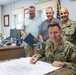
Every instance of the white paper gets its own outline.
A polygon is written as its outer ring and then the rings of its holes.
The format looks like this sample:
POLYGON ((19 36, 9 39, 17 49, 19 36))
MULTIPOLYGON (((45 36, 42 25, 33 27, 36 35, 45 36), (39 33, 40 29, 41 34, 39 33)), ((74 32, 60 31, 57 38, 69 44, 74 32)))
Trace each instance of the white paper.
POLYGON ((30 64, 30 60, 29 62, 30 58, 31 57, 26 57, 28 58, 22 58, 9 61, 2 63, 0 63, 0 75, 44 75, 45 74, 51 72, 60 68, 61 67, 55 67, 51 66, 51 64, 40 61, 39 61, 35 64, 30 64), (2 74, 2 73, 3 73, 4 74, 2 74))

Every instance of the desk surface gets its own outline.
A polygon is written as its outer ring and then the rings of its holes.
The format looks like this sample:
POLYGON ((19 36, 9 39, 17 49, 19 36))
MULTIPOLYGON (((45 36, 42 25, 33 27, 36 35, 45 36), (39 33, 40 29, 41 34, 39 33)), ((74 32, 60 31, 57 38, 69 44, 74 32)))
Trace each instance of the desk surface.
MULTIPOLYGON (((55 70, 55 71, 52 71, 51 70, 47 72, 44 72, 45 70, 49 70, 49 68, 46 67, 50 67, 50 64, 48 64, 44 62, 40 62, 40 61, 36 63, 35 65, 29 63, 30 61, 29 60, 31 59, 28 57, 26 58, 17 59, 12 61, 9 61, 10 62, 4 63, 4 64, 0 64, 0 72, 2 70, 3 73, 5 69, 5 72, 7 74, 8 73, 8 75, 11 75, 11 72, 13 72, 13 75, 15 75, 15 72, 18 75, 18 74, 21 75, 22 73, 23 75, 27 75, 27 74, 30 75, 31 74, 31 75, 36 75, 37 74, 37 75, 43 75, 43 71, 45 75, 76 75, 76 73, 74 71, 66 68, 60 68, 61 69, 55 70), (7 72, 10 71, 10 74, 7 72), (45 74, 45 73, 48 73, 48 74, 45 74), (48 72, 50 72, 49 74, 48 72), (26 69, 28 69, 26 70, 26 69), (17 70, 15 71, 15 70, 17 70), (39 73, 39 72, 41 72, 39 73), (6 65, 6 66, 5 66, 6 65), (44 68, 44 69, 43 68, 44 68), (51 72, 50 71, 51 71, 51 72)), ((50 69, 53 68, 52 66, 50 69)))
POLYGON ((72 70, 66 68, 62 68, 60 69, 47 74, 45 75, 76 75, 76 72, 72 70))

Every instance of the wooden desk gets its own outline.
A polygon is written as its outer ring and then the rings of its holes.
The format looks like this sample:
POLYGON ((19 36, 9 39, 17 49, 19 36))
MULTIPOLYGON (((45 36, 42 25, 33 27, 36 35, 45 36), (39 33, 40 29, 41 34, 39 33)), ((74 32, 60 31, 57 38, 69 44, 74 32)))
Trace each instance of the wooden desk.
POLYGON ((13 46, 9 46, 7 47, 0 47, 0 60, 4 60, 16 58, 25 57, 25 52, 23 47, 13 46))
MULTIPOLYGON (((0 47, 0 60, 4 60, 16 58, 25 57, 25 52, 23 47, 13 46, 9 46, 7 47, 0 47)), ((67 68, 62 68, 60 69, 47 74, 45 75, 76 75, 76 72, 75 74, 73 70, 65 69, 67 68)))
POLYGON ((45 75, 76 75, 76 73, 72 70, 66 68, 62 68, 60 69, 47 74, 45 75))

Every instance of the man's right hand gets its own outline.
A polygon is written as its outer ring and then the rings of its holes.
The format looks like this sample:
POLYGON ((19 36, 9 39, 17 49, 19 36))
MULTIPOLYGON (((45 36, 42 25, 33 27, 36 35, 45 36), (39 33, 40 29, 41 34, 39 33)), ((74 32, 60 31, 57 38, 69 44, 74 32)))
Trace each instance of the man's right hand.
POLYGON ((23 35, 23 38, 26 38, 27 35, 25 31, 23 30, 21 30, 21 34, 23 35))
POLYGON ((27 34, 24 34, 23 37, 26 38, 27 34))
POLYGON ((35 64, 38 60, 38 58, 36 57, 31 57, 30 59, 30 63, 33 64, 35 64))

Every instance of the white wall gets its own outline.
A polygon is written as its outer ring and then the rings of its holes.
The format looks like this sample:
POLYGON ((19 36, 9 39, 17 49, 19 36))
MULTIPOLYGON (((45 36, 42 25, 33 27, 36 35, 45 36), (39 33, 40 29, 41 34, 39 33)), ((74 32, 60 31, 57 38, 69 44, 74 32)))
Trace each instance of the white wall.
MULTIPOLYGON (((14 25, 14 23, 12 23, 12 19, 10 18, 12 18, 11 14, 11 10, 18 8, 24 7, 22 8, 27 8, 32 5, 34 5, 39 2, 42 1, 46 1, 44 0, 19 0, 15 2, 13 2, 11 3, 2 7, 2 26, 1 24, 2 28, 2 33, 7 36, 9 36, 11 25, 14 25), (9 26, 10 27, 4 27, 3 16, 3 15, 7 15, 5 14, 9 14, 10 21, 9 26)), ((70 13, 69 15, 71 19, 76 21, 76 9, 75 11, 76 4, 76 0, 60 0, 61 4, 61 7, 65 7, 68 8, 68 9, 70 13)))
MULTIPOLYGON (((10 3, 9 5, 3 6, 2 9, 2 23, 1 28, 2 26, 1 30, 2 28, 2 35, 5 35, 7 37, 9 35, 10 27, 10 20, 9 21, 9 26, 8 27, 4 27, 4 15, 7 15, 10 14, 10 10, 11 11, 10 7, 10 3)), ((10 18, 10 15, 9 15, 9 18, 10 18)))
POLYGON ((69 12, 69 18, 75 21, 76 21, 76 0, 60 0, 61 2, 61 7, 64 8, 64 7, 68 8, 69 12))
POLYGON ((0 7, 0 34, 1 32, 1 5, 0 7))

